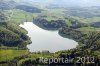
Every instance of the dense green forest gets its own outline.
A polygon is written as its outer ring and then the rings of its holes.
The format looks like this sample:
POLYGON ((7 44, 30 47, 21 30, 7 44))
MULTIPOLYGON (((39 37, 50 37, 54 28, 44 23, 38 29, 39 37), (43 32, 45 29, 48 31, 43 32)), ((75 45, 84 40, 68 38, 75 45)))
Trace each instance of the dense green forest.
POLYGON ((63 20, 53 20, 49 21, 45 19, 37 18, 39 19, 34 19, 33 23, 40 27, 44 29, 51 30, 57 30, 62 27, 65 26, 67 26, 66 22, 63 20))
POLYGON ((55 4, 50 4, 48 5, 44 3, 44 5, 41 5, 42 1, 41 3, 35 2, 31 2, 26 4, 26 2, 22 2, 19 0, 1 0, 0 3, 0 66, 50 66, 56 65, 58 66, 65 65, 72 66, 76 64, 76 66, 83 66, 81 65, 88 66, 99 66, 100 64, 100 10, 100 6, 90 7, 64 7, 58 6, 55 4), (28 51, 27 45, 32 43, 31 38, 27 35, 28 33, 25 29, 19 26, 19 25, 24 23, 25 22, 32 22, 33 20, 33 23, 43 29, 48 30, 57 30, 59 31, 59 35, 65 38, 73 39, 73 40, 77 41, 79 45, 76 48, 68 50, 60 51, 53 53, 48 52, 50 51, 42 52, 34 52, 32 53, 28 51), (48 58, 70 58, 68 57, 74 58, 74 59, 73 63, 69 64, 59 63, 53 63, 49 64, 49 62, 47 59, 48 63, 43 63, 39 62, 39 58, 41 57, 48 58), (94 63, 87 63, 85 60, 83 64, 80 60, 80 63, 77 63, 77 57, 94 57, 94 63))
MULTIPOLYGON (((30 38, 26 35, 27 33, 28 32, 23 29, 24 28, 18 27, 19 26, 13 23, 1 23, 0 26, 0 46, 2 47, 3 46, 14 47, 19 46, 20 48, 21 44, 23 44, 24 43, 26 45, 30 43, 30 38)), ((24 47, 26 47, 24 45, 22 46, 24 47)))

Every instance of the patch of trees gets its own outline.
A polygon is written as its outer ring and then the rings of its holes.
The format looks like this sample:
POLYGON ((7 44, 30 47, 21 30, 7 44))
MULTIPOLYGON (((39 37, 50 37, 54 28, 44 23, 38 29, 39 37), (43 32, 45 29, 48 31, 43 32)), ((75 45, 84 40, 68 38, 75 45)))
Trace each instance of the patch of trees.
POLYGON ((0 23, 7 22, 9 22, 9 18, 5 13, 1 12, 0 13, 0 23))
POLYGON ((69 17, 65 17, 65 19, 69 20, 69 21, 72 25, 71 24, 70 28, 75 29, 83 27, 87 27, 88 25, 84 23, 82 23, 75 19, 70 17, 69 15, 69 17))
POLYGON ((66 51, 68 50, 64 51, 61 51, 56 54, 59 54, 59 57, 67 58, 72 57, 70 58, 82 57, 86 57, 84 58, 89 57, 94 57, 94 64, 90 63, 88 64, 86 60, 85 64, 82 63, 78 64, 79 66, 82 65, 88 65, 86 66, 95 65, 93 66, 100 64, 99 62, 100 62, 99 56, 100 54, 100 50, 99 52, 100 48, 100 32, 88 32, 87 34, 76 30, 69 28, 66 27, 62 28, 59 32, 60 35, 67 38, 73 39, 79 43, 80 44, 82 44, 82 46, 78 46, 77 48, 73 49, 66 51), (99 53, 96 53, 97 52, 99 53))
MULTIPOLYGON (((83 32, 73 29, 67 27, 63 27, 63 28, 59 30, 59 34, 64 37, 68 38, 73 39, 76 41, 81 42, 81 43, 86 45, 88 47, 97 45, 100 45, 99 43, 100 41, 100 32, 99 31, 93 32, 91 31, 86 33, 88 34, 86 34, 83 32)), ((100 46, 96 46, 98 47, 100 46)))
POLYGON ((39 9, 35 7, 24 5, 19 5, 15 7, 17 8, 15 9, 19 9, 27 12, 34 13, 41 13, 41 9, 39 9))
POLYGON ((71 24, 72 22, 72 26, 70 26, 70 28, 77 29, 78 28, 85 27, 89 26, 87 24, 76 22, 72 21, 71 24))
POLYGON ((71 28, 69 28, 65 26, 66 27, 64 27, 59 30, 59 34, 64 37, 69 38, 74 40, 79 41, 80 38, 86 35, 81 33, 83 32, 76 30, 75 30, 71 28))
POLYGON ((39 65, 38 61, 36 60, 27 60, 23 62, 20 66, 35 66, 39 65))
POLYGON ((76 30, 69 28, 65 27, 61 29, 60 28, 59 33, 60 35, 67 38, 74 39, 75 41, 79 41, 77 42, 87 45, 83 48, 86 48, 83 50, 91 48, 92 52, 93 50, 97 51, 95 50, 100 50, 100 32, 99 31, 95 32, 93 32, 91 31, 86 34, 77 30, 76 30))
POLYGON ((95 27, 99 28, 100 26, 100 22, 95 22, 90 24, 91 27, 95 27))
POLYGON ((49 21, 45 19, 34 19, 33 23, 40 27, 44 29, 51 30, 56 30, 62 27, 67 25, 65 21, 63 20, 53 20, 49 21))
POLYGON ((12 23, 4 23, 0 24, 0 45, 2 46, 6 46, 13 47, 17 46, 21 48, 26 47, 26 45, 30 43, 31 42, 29 37, 26 35, 28 33, 26 31, 17 25, 12 23))
POLYGON ((16 3, 16 2, 12 0, 6 1, 8 0, 0 0, 0 23, 5 22, 9 22, 11 14, 8 12, 11 12, 6 10, 10 10, 14 8, 16 3))

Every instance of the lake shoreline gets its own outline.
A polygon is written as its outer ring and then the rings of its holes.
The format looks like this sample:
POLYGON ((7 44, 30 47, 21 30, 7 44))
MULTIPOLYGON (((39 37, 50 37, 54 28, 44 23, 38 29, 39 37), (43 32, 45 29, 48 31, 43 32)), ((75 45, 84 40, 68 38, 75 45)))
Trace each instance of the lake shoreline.
POLYGON ((31 39, 32 40, 34 40, 34 41, 32 41, 32 44, 27 45, 29 51, 32 52, 37 52, 41 51, 39 52, 50 51, 51 52, 52 53, 53 52, 54 53, 59 51, 68 50, 75 48, 77 48, 75 47, 79 44, 73 40, 61 37, 58 32, 59 31, 53 31, 45 30, 35 25, 31 22, 24 22, 24 24, 21 24, 20 27, 21 27, 28 31, 28 34, 27 34, 31 39), (42 42, 39 42, 43 44, 41 45, 37 47, 37 45, 33 45, 36 43, 38 44, 38 42, 36 42, 37 41, 39 40, 42 42), (34 37, 33 39, 32 37, 32 33, 36 32, 34 36, 33 34, 33 36, 37 37, 35 38, 37 39, 35 42, 34 37), (30 51, 30 48, 32 45, 33 47, 36 46, 37 48, 34 48, 37 50, 33 51, 31 50, 33 49, 32 47, 30 51), (48 39, 51 38, 50 40, 52 41, 48 42, 50 41, 46 39, 48 39), (35 36, 37 35, 37 33, 40 37, 35 36), (30 32, 26 29, 29 29, 31 32, 30 32), (44 48, 40 47, 43 45, 44 48), (28 28, 31 26, 33 28, 28 28), (52 48, 53 48, 52 51, 51 51, 50 50, 52 48), (73 46, 74 44, 75 42, 75 46, 73 46), (53 45, 53 44, 57 44, 57 45, 53 45), (59 45, 58 49, 57 46, 58 45, 59 45), (40 48, 42 49, 36 49, 38 48, 40 48), (45 40, 42 39, 45 38, 45 40), (70 43, 67 42, 68 40, 69 42, 70 43), (28 26, 27 28, 25 27, 28 26), (44 41, 46 40, 47 42, 44 41), (49 48, 49 50, 47 49, 49 48), (34 29, 35 28, 37 29, 34 29), (40 35, 41 34, 43 35, 40 35), (53 37, 54 36, 56 37, 53 37), (41 37, 43 38, 40 38, 41 37), (56 40, 57 39, 59 40, 56 40), (63 48, 60 48, 61 47, 63 48), (70 47, 72 48, 69 48, 70 47), (65 48, 67 49, 64 49, 65 48))

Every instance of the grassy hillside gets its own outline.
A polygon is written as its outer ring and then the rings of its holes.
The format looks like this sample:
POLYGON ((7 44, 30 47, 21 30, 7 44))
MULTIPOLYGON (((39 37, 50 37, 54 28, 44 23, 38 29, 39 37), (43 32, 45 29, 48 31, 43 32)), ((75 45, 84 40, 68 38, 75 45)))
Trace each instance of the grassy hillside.
POLYGON ((27 55, 28 53, 28 51, 26 50, 16 50, 6 49, 4 50, 0 50, 0 62, 3 61, 7 60, 11 60, 15 58, 15 57, 24 56, 22 55, 27 55))

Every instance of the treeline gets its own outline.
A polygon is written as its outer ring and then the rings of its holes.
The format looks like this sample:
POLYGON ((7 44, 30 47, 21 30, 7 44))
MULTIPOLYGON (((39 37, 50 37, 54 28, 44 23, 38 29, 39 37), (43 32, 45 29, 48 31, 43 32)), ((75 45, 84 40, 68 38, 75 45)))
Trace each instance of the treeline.
POLYGON ((31 42, 29 37, 26 35, 27 33, 24 29, 13 23, 1 23, 0 26, 0 46, 7 46, 12 47, 16 46, 24 48, 22 47, 24 47, 31 42))
POLYGON ((58 29, 63 27, 66 26, 70 28, 75 29, 84 27, 88 27, 90 25, 83 23, 82 23, 75 19, 70 17, 66 17, 65 19, 67 19, 71 24, 69 27, 68 22, 65 22, 65 20, 54 20, 48 21, 47 19, 37 18, 33 19, 33 23, 40 27, 41 28, 49 30, 58 30, 58 29))
POLYGON ((87 60, 87 57, 94 57, 94 63, 89 63, 89 65, 85 59, 85 62, 84 63, 80 63, 82 66, 82 64, 85 65, 86 64, 88 66, 92 65, 95 66, 99 64, 100 64, 100 58, 99 60, 100 56, 100 50, 99 52, 100 48, 100 32, 99 31, 95 32, 86 32, 88 33, 81 32, 77 30, 72 29, 67 27, 63 27, 65 28, 60 29, 59 34, 64 37, 68 38, 73 39, 79 43, 79 46, 77 48, 73 49, 66 51, 68 50, 59 52, 56 54, 59 54, 60 57, 68 58, 69 57, 73 58, 80 57, 85 57, 87 60))
POLYGON ((80 22, 80 21, 69 16, 65 16, 65 20, 66 18, 71 24, 71 26, 69 26, 70 28, 75 29, 83 27, 88 27, 89 25, 85 23, 80 22))
POLYGON ((49 21, 45 19, 37 18, 38 19, 34 19, 33 22, 35 24, 41 28, 49 30, 56 30, 64 26, 67 26, 66 22, 63 20, 53 20, 49 21))
POLYGON ((10 20, 7 14, 1 11, 0 12, 0 23, 6 22, 10 22, 8 21, 10 20))
POLYGON ((93 27, 100 28, 100 22, 93 22, 95 23, 90 23, 90 26, 93 27))
POLYGON ((78 42, 81 37, 85 36, 85 34, 84 34, 80 31, 73 29, 65 26, 60 29, 59 30, 59 35, 63 36, 63 37, 75 40, 78 42))
POLYGON ((14 8, 19 9, 27 12, 34 13, 41 13, 42 10, 38 8, 30 6, 24 5, 19 5, 14 8))
MULTIPOLYGON (((88 48, 88 46, 91 47, 89 46, 100 45, 99 43, 100 41, 100 31, 95 31, 83 32, 85 31, 82 32, 78 30, 72 29, 67 27, 63 27, 63 28, 59 30, 59 34, 64 37, 68 38, 73 39, 76 41, 86 45, 88 48)), ((98 46, 98 47, 99 47, 100 46, 98 46)))

